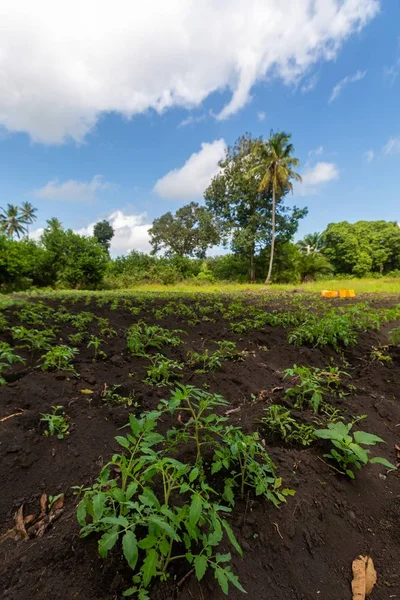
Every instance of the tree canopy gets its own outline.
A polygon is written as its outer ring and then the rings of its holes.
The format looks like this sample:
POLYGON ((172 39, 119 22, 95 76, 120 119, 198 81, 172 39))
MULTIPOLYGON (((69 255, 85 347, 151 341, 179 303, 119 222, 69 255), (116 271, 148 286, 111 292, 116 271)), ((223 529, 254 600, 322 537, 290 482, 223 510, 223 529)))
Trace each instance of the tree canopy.
POLYGON ((94 237, 107 253, 109 253, 110 244, 112 239, 114 235, 114 230, 110 223, 106 220, 104 220, 96 223, 94 227, 93 234, 94 237))
POLYGON ((219 243, 220 239, 220 235, 216 219, 204 207, 195 202, 191 202, 177 210, 174 215, 170 211, 154 220, 151 229, 149 231, 153 254, 163 251, 166 256, 190 256, 200 258, 204 257, 208 248, 219 243))
MULTIPOLYGON (((213 179, 204 196, 208 210, 219 219, 225 244, 229 244, 234 252, 245 255, 249 262, 250 281, 255 281, 255 257, 266 248, 271 246, 273 235, 273 196, 272 189, 262 187, 264 160, 264 154, 257 151, 263 142, 261 138, 255 138, 247 134, 238 139, 232 147, 227 148, 225 158, 219 162, 220 171, 213 179)), ((297 230, 299 220, 307 214, 307 209, 290 208, 284 205, 284 192, 282 188, 276 198, 275 224, 277 241, 289 241, 297 230)))
POLYGON ((345 274, 349 273, 361 277, 371 272, 386 273, 400 268, 400 228, 396 222, 376 221, 359 221, 352 224, 345 221, 337 223, 330 223, 322 235, 323 252, 334 268, 336 273, 345 274))

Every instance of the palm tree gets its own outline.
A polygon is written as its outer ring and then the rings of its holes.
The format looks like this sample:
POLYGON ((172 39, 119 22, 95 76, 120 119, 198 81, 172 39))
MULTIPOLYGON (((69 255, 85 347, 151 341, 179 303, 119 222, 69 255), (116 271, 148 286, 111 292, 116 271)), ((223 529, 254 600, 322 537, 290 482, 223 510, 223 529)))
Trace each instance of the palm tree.
POLYGON ((6 209, 1 209, 0 218, 0 231, 6 235, 11 238, 15 235, 19 238, 22 234, 26 233, 25 221, 22 216, 20 209, 17 205, 8 204, 6 209))
POLYGON ((322 238, 321 234, 317 232, 305 235, 303 239, 298 241, 297 245, 300 251, 306 254, 318 253, 323 247, 322 238))
POLYGON ((37 210, 32 204, 26 201, 24 202, 23 202, 21 206, 21 210, 22 218, 27 226, 27 236, 29 239, 29 225, 33 223, 37 218, 36 214, 37 210))
POLYGON ((292 169, 299 165, 299 160, 292 156, 294 148, 290 141, 291 135, 281 131, 274 133, 272 130, 268 141, 258 143, 255 148, 256 153, 260 159, 260 166, 256 168, 260 173, 261 179, 259 187, 259 191, 272 191, 272 218, 271 245, 269 267, 267 277, 265 281, 266 285, 270 284, 271 279, 274 256, 276 229, 276 200, 277 196, 281 196, 289 190, 293 192, 293 186, 291 180, 301 181, 300 175, 292 169))

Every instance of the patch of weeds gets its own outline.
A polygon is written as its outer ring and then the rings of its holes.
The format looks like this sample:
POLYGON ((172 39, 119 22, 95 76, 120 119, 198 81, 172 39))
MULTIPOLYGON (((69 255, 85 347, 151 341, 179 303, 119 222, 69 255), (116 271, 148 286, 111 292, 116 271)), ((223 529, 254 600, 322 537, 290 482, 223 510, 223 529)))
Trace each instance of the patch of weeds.
POLYGON ((21 342, 23 342, 18 345, 23 348, 27 348, 31 350, 47 350, 51 348, 51 343, 55 337, 53 330, 45 330, 29 329, 23 326, 17 326, 10 329, 14 340, 21 342))
POLYGON ((345 474, 354 480, 355 476, 353 467, 359 470, 368 464, 381 464, 390 469, 397 469, 394 465, 384 458, 380 457, 369 458, 369 451, 362 446, 373 446, 379 443, 385 443, 383 439, 375 435, 358 430, 350 433, 355 423, 361 419, 366 418, 366 414, 346 424, 342 422, 329 423, 326 429, 315 430, 314 434, 317 438, 329 440, 333 446, 329 453, 323 455, 324 457, 334 461, 338 465, 340 473, 345 474))
POLYGON ((395 345, 400 345, 400 327, 399 327, 392 329, 390 332, 390 339, 392 344, 395 345))
POLYGON ((176 361, 167 358, 163 355, 157 354, 151 358, 151 364, 147 369, 147 377, 142 381, 151 386, 159 386, 170 385, 179 377, 183 375, 177 372, 183 369, 183 365, 176 361))
POLYGON ((59 345, 54 347, 41 357, 43 361, 41 367, 42 370, 46 371, 50 370, 59 371, 70 371, 76 374, 75 368, 71 363, 74 357, 78 354, 78 350, 76 348, 72 348, 66 345, 59 345))
POLYGON ((4 332, 6 329, 8 325, 7 319, 4 314, 0 313, 0 332, 4 332))
POLYGON ((382 346, 378 347, 372 347, 370 354, 370 359, 373 361, 380 362, 378 363, 385 364, 392 363, 393 361, 392 357, 388 354, 387 353, 386 351, 388 347, 386 346, 382 346))
POLYGON ((128 406, 134 408, 138 408, 139 405, 137 400, 136 400, 134 392, 132 392, 127 396, 119 394, 118 390, 122 385, 115 385, 109 386, 105 384, 101 395, 102 401, 109 405, 119 405, 128 406))
POLYGON ((307 425, 299 422, 292 415, 291 411, 280 405, 272 405, 265 409, 265 415, 260 421, 267 426, 269 430, 278 434, 287 444, 295 443, 307 447, 314 441, 314 432, 315 428, 311 425, 307 425))
POLYGON ((302 409, 309 403, 316 414, 319 410, 324 400, 324 396, 337 389, 340 384, 340 377, 348 374, 338 369, 338 367, 329 367, 325 369, 321 369, 313 367, 300 366, 294 365, 293 368, 284 370, 284 378, 288 377, 292 377, 296 383, 296 385, 287 389, 284 396, 294 399, 294 407, 302 409))
POLYGON ((147 356, 147 349, 154 348, 158 350, 165 346, 177 346, 182 343, 181 338, 177 335, 187 333, 181 330, 169 330, 156 325, 147 325, 144 321, 140 321, 136 324, 131 326, 127 332, 127 346, 131 354, 138 356, 147 356))
POLYGON ((88 342, 87 347, 88 349, 92 347, 94 351, 93 361, 95 361, 100 358, 103 359, 107 358, 107 354, 101 349, 102 344, 104 343, 103 340, 94 335, 91 335, 88 342))
POLYGON ((44 436, 52 436, 56 435, 58 439, 64 439, 65 436, 69 435, 69 430, 70 426, 68 420, 68 418, 63 410, 64 407, 62 405, 52 406, 52 413, 41 414, 40 422, 46 424, 47 428, 44 432, 44 436))

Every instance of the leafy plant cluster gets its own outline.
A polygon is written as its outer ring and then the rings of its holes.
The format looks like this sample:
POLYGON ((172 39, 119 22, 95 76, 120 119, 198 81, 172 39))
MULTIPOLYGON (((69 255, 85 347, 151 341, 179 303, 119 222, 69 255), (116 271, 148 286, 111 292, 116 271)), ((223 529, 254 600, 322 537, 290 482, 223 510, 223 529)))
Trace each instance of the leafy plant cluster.
POLYGON ((274 466, 256 434, 247 435, 240 429, 226 424, 226 417, 217 416, 215 410, 227 404, 223 398, 189 386, 178 386, 167 400, 163 400, 156 411, 145 412, 140 418, 130 416, 129 433, 116 438, 124 452, 115 455, 102 470, 95 484, 85 490, 77 511, 82 537, 95 532, 100 534, 99 553, 103 558, 119 542, 127 562, 133 571, 133 585, 123 593, 144 600, 149 598, 149 586, 156 579, 166 580, 175 561, 187 562, 189 570, 193 568, 197 579, 201 580, 207 570, 211 569, 223 592, 228 595, 230 584, 244 591, 231 566, 231 553, 220 554, 217 547, 225 539, 237 553, 243 554, 228 520, 237 496, 249 489, 279 505, 291 491, 281 488, 281 480, 276 475, 274 466), (157 423, 164 412, 181 415, 180 424, 163 435, 157 431, 157 423), (183 452, 193 445, 195 459, 184 461, 183 452), (218 486, 213 485, 213 474, 219 474, 218 486))
POLYGON ((260 421, 267 426, 268 430, 279 435, 282 440, 289 444, 298 444, 305 447, 310 445, 314 440, 315 426, 302 423, 292 416, 292 411, 281 405, 273 404, 265 409, 265 414, 260 421))
POLYGON ((44 436, 52 436, 56 435, 58 439, 64 439, 65 436, 69 435, 69 431, 70 427, 68 418, 63 410, 64 407, 62 405, 52 406, 52 412, 48 413, 42 414, 40 419, 41 423, 44 423, 47 427, 44 431, 44 436))
POLYGON ((10 366, 17 362, 26 362, 23 358, 15 353, 10 345, 6 342, 0 342, 0 386, 4 386, 7 385, 7 381, 3 375, 7 370, 10 366))
POLYGON ((365 446, 373 446, 379 443, 384 443, 384 440, 376 435, 358 430, 351 433, 352 428, 357 421, 366 417, 366 414, 346 424, 342 422, 329 423, 326 429, 316 429, 314 434, 317 438, 329 440, 333 447, 324 457, 334 461, 338 466, 341 473, 346 475, 353 479, 355 478, 354 469, 360 470, 364 466, 368 464, 381 464, 389 469, 396 469, 396 467, 386 459, 381 457, 369 457, 369 449, 362 448, 365 446))
POLYGON ((294 365, 293 367, 284 371, 284 378, 291 377, 295 385, 286 389, 285 394, 286 397, 294 400, 294 407, 302 409, 309 404, 314 413, 318 413, 324 404, 326 404, 325 397, 333 392, 343 395, 342 391, 338 391, 342 376, 349 376, 344 371, 340 371, 338 367, 331 366, 324 369, 320 369, 315 367, 300 366, 294 365))
POLYGON ((182 334, 187 333, 181 330, 169 330, 156 325, 148 325, 143 321, 139 321, 128 329, 126 336, 127 340, 127 346, 130 353, 137 356, 148 356, 148 349, 155 349, 159 350, 165 346, 179 346, 182 342, 178 334, 182 334))
POLYGON ((199 373, 203 373, 220 368, 223 360, 237 360, 241 358, 241 354, 239 352, 235 343, 227 340, 224 340, 217 342, 218 348, 215 352, 211 352, 207 349, 201 353, 193 351, 188 352, 188 365, 197 367, 196 372, 199 373))

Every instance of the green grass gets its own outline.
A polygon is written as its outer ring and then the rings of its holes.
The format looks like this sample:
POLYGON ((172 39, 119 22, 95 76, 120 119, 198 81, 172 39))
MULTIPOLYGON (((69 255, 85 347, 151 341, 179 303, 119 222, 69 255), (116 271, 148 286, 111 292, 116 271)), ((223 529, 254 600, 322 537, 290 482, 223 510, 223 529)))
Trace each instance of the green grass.
MULTIPOLYGON (((400 278, 383 278, 377 279, 373 278, 359 279, 334 279, 302 284, 273 284, 269 286, 262 284, 250 284, 228 283, 224 282, 204 285, 198 285, 184 282, 172 285, 152 284, 142 284, 124 289, 90 292, 95 295, 107 293, 111 296, 118 296, 125 292, 160 293, 192 293, 199 294, 222 293, 255 292, 260 293, 289 292, 293 291, 318 293, 322 290, 354 289, 356 294, 375 293, 400 294, 400 278)), ((85 290, 62 290, 52 291, 48 289, 42 290, 38 289, 20 293, 18 297, 35 295, 56 296, 60 297, 73 294, 84 294, 85 290)))
POLYGON ((153 284, 146 284, 138 285, 130 289, 139 291, 156 292, 168 291, 179 292, 190 292, 205 293, 220 292, 261 291, 269 292, 278 291, 288 291, 297 290, 305 292, 319 292, 322 290, 354 289, 356 293, 379 293, 384 292, 392 294, 400 294, 400 278, 372 278, 370 279, 358 279, 344 280, 336 279, 303 284, 273 284, 269 286, 262 284, 257 284, 219 283, 204 285, 201 286, 183 282, 178 284, 171 285, 153 284))

